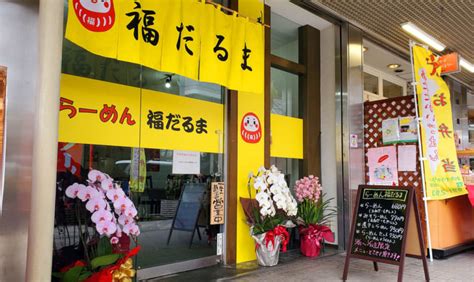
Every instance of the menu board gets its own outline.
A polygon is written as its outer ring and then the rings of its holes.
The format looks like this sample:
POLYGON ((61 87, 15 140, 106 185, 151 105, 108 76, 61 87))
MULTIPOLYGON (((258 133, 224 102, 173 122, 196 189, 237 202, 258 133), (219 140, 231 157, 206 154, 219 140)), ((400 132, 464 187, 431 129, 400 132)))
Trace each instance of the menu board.
POLYGON ((405 234, 408 199, 409 190, 401 188, 400 189, 368 188, 362 188, 359 197, 359 203, 357 209, 355 228, 353 243, 351 247, 351 253, 386 260, 391 260, 399 263, 402 253, 402 245, 405 234))
MULTIPOLYGON (((343 281, 347 279, 349 269, 350 259, 355 258, 369 260, 373 261, 375 271, 378 271, 378 267, 377 262, 398 265, 399 269, 397 281, 401 282, 403 278, 404 261, 406 254, 405 245, 408 233, 407 229, 409 225, 410 218, 415 221, 418 235, 418 239, 420 254, 424 253, 425 248, 419 215, 413 188, 409 187, 383 186, 360 185, 357 192, 356 205, 354 208, 352 224, 348 251, 346 256, 343 275, 343 281)), ((413 256, 422 260, 426 281, 430 280, 426 258, 423 254, 419 256, 413 256)))

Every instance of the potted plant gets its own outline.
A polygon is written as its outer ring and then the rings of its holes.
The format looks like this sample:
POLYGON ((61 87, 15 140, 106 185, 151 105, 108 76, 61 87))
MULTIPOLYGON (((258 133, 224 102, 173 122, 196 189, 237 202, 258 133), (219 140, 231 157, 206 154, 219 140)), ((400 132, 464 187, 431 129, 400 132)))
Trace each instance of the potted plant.
POLYGON ((118 184, 116 184, 110 176, 97 170, 91 170, 88 174, 88 179, 82 183, 74 183, 65 190, 64 204, 74 208, 75 220, 74 224, 78 227, 79 249, 82 258, 61 268, 59 272, 53 273, 53 277, 62 281, 104 281, 130 281, 135 273, 131 257, 138 253, 140 246, 130 250, 130 238, 136 241, 137 236, 141 233, 135 221, 137 211, 133 203, 118 184))
POLYGON ((280 247, 284 253, 289 239, 289 235, 286 228, 295 225, 288 219, 297 215, 297 202, 292 196, 282 173, 273 165, 270 169, 260 168, 257 175, 249 174, 248 187, 250 198, 252 198, 252 190, 255 194, 255 199, 250 200, 247 206, 246 212, 251 229, 251 235, 254 239, 256 243, 256 252, 258 263, 263 266, 273 266, 278 264, 280 247))
POLYGON ((327 225, 329 219, 336 214, 335 209, 329 206, 332 199, 325 199, 325 194, 322 194, 322 188, 317 177, 310 175, 309 177, 305 177, 296 181, 294 190, 298 203, 298 213, 296 223, 297 221, 300 238, 300 249, 302 254, 308 257, 315 257, 319 256, 323 241, 334 242, 334 236, 331 230, 327 225))

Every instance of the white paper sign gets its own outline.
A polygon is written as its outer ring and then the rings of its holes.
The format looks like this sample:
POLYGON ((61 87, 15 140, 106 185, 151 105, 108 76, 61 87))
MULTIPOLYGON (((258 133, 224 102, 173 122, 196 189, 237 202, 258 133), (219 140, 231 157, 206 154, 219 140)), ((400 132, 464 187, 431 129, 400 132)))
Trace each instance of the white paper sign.
POLYGON ((401 171, 416 171, 416 145, 407 145, 403 146, 398 146, 398 170, 401 171))
POLYGON ((173 150, 172 174, 200 174, 200 152, 183 151, 173 150))
POLYGON ((382 121, 382 126, 383 144, 390 144, 397 143, 399 140, 399 122, 398 118, 394 118, 390 119, 387 119, 382 121))

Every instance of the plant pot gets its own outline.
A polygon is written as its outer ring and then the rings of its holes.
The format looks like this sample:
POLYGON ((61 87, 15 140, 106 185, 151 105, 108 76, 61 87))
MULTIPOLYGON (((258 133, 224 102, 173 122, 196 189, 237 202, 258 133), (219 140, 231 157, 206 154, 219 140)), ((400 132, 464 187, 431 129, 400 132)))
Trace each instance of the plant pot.
POLYGON ((322 246, 322 242, 317 238, 311 235, 306 234, 308 235, 300 235, 300 249, 302 254, 307 257, 316 257, 320 255, 321 248, 322 246))
POLYGON ((273 266, 278 264, 281 242, 280 236, 275 236, 273 241, 268 241, 266 242, 265 238, 267 233, 264 233, 256 235, 252 235, 256 243, 256 253, 258 264, 262 266, 273 266))

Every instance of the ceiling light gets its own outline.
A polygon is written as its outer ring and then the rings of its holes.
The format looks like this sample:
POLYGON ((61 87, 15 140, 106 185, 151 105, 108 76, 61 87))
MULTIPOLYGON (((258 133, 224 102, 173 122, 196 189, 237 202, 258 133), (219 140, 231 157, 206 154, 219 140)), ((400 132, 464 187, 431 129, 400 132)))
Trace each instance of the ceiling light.
POLYGON ((386 66, 390 69, 396 69, 400 67, 402 65, 398 64, 390 64, 386 66))
POLYGON ((443 51, 446 47, 446 46, 431 36, 420 29, 415 25, 410 22, 405 23, 401 24, 401 27, 406 31, 415 37, 427 44, 433 48, 438 51, 443 51))
POLYGON ((462 58, 460 60, 460 65, 467 70, 472 73, 474 73, 474 65, 462 58))
POLYGON ((365 47, 363 47, 363 52, 364 52, 368 51, 368 47, 363 46, 365 47))
POLYGON ((172 79, 171 75, 167 75, 165 85, 166 88, 170 88, 171 87, 171 83, 172 79))

